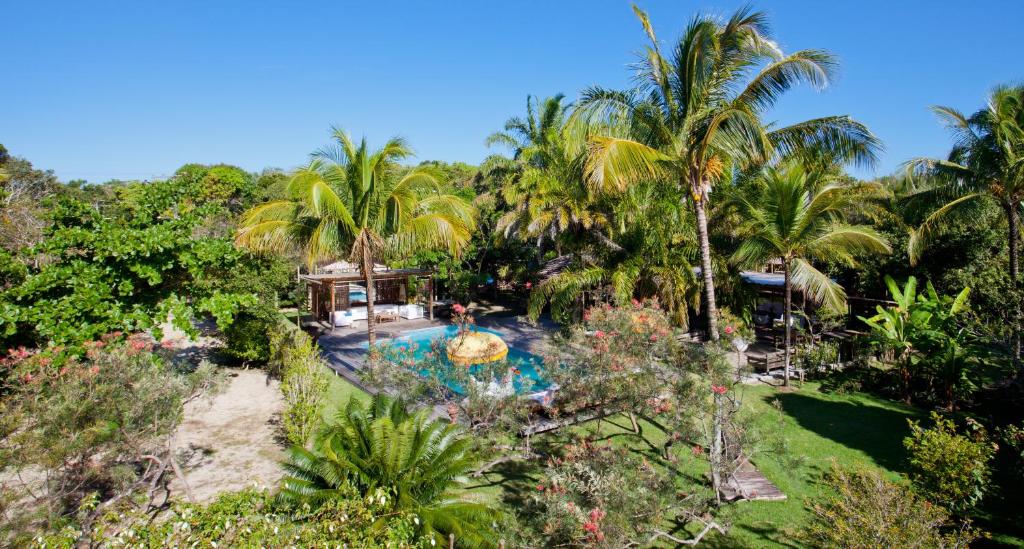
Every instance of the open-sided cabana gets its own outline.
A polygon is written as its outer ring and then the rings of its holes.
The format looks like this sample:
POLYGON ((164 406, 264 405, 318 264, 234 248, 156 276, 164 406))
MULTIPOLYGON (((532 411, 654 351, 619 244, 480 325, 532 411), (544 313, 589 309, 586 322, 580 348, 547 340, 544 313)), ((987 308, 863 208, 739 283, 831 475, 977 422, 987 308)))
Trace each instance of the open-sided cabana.
MULTIPOLYGON (((410 319, 427 317, 434 320, 434 300, 433 271, 428 269, 388 269, 378 265, 373 272, 375 293, 374 306, 378 320, 385 318, 403 318, 410 319), (425 296, 420 296, 418 292, 408 286, 412 280, 418 289, 424 281, 426 288, 425 296), (425 303, 421 304, 421 297, 425 297, 425 303)), ((365 277, 360 272, 351 270, 335 272, 324 272, 313 274, 300 274, 299 279, 308 283, 310 300, 313 317, 332 326, 351 326, 353 322, 367 320, 365 277)))

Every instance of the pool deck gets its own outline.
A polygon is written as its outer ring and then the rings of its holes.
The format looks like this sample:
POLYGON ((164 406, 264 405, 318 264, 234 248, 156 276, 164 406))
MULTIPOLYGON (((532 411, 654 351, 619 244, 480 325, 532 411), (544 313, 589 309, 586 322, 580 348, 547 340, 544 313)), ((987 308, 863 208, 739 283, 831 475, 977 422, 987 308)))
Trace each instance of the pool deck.
MULTIPOLYGON (((317 342, 330 368, 353 384, 365 390, 370 390, 361 383, 359 371, 363 368, 366 351, 367 334, 365 324, 360 322, 360 327, 330 329, 322 325, 317 342)), ((510 346, 536 354, 543 354, 547 336, 558 328, 551 320, 541 319, 534 325, 514 316, 481 316, 475 323, 479 326, 501 332, 506 343, 510 346)), ((407 331, 435 327, 442 327, 451 324, 450 319, 430 319, 403 320, 377 324, 377 340, 396 337, 407 331)))

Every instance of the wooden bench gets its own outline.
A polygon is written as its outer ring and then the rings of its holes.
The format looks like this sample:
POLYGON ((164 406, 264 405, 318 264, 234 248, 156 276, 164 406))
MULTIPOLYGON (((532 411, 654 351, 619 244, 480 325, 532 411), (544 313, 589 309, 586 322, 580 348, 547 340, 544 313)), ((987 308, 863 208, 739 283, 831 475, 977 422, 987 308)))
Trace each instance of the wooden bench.
POLYGON ((772 369, 777 369, 784 368, 784 357, 783 353, 774 352, 761 355, 748 355, 747 360, 750 365, 759 369, 763 366, 765 375, 769 374, 772 369))

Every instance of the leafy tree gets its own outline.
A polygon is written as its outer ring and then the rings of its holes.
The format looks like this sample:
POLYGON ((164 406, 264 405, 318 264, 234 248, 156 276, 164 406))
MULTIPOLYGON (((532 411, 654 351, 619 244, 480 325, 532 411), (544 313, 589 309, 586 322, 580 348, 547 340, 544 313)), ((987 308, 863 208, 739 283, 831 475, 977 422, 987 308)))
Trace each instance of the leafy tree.
POLYGON ((153 329, 159 338, 161 325, 172 315, 176 327, 193 334, 192 318, 196 312, 206 312, 214 315, 223 328, 240 308, 255 301, 254 294, 225 292, 206 281, 217 272, 229 271, 244 260, 244 256, 223 239, 196 238, 195 233, 204 221, 202 209, 183 211, 173 181, 146 185, 153 193, 144 201, 132 207, 132 217, 106 216, 94 207, 71 199, 63 199, 51 213, 53 220, 44 240, 34 251, 47 258, 20 283, 0 295, 5 304, 0 311, 0 330, 10 344, 36 346, 51 344, 75 346, 109 332, 153 329), (166 213, 175 209, 179 210, 170 217, 166 213))
POLYGON ((633 7, 651 41, 639 63, 636 89, 625 92, 596 88, 585 90, 576 118, 592 128, 596 121, 614 130, 591 138, 587 173, 592 184, 600 188, 621 188, 655 178, 675 183, 691 199, 695 215, 709 337, 718 340, 717 313, 707 208, 711 187, 735 166, 797 153, 802 150, 827 151, 826 157, 860 161, 872 161, 879 144, 864 126, 844 116, 825 117, 778 128, 766 126, 759 117, 796 83, 805 82, 820 88, 830 82, 836 63, 831 54, 818 50, 803 50, 785 56, 768 34, 765 14, 741 8, 724 23, 709 15, 695 16, 669 54, 664 55, 646 13, 633 7))
POLYGON ((410 414, 404 402, 378 395, 367 405, 354 397, 317 436, 312 451, 292 446, 280 497, 283 501, 319 507, 338 497, 350 485, 361 495, 375 497, 390 510, 413 513, 417 518, 424 534, 434 536, 438 542, 446 542, 444 534, 455 534, 460 543, 470 546, 490 546, 495 543, 491 527, 498 514, 485 505, 456 499, 452 490, 476 464, 476 458, 471 451, 472 439, 460 436, 458 426, 428 419, 429 409, 410 414))
POLYGON ((845 309, 845 292, 841 286, 811 264, 813 260, 855 265, 855 256, 861 253, 889 251, 888 242, 870 226, 849 224, 846 219, 859 208, 863 199, 857 188, 805 170, 801 165, 795 163, 782 167, 765 169, 757 179, 753 189, 747 189, 734 200, 741 221, 739 232, 742 242, 733 256, 733 261, 747 268, 757 268, 776 258, 782 261, 784 275, 785 383, 789 384, 792 347, 792 291, 794 287, 832 311, 845 309))
POLYGON ((416 168, 396 178, 397 162, 413 154, 403 139, 393 138, 377 151, 371 151, 365 140, 356 145, 345 131, 334 129, 335 146, 318 151, 310 165, 295 172, 288 186, 287 199, 271 201, 249 210, 243 218, 235 240, 239 246, 258 251, 276 251, 301 250, 308 266, 343 255, 359 265, 367 287, 367 328, 370 345, 375 342, 375 332, 373 266, 378 259, 404 258, 419 250, 442 249, 456 255, 465 247, 475 226, 475 210, 468 202, 454 195, 441 193, 438 181, 431 170, 416 168))
MULTIPOLYGON (((928 184, 908 196, 907 201, 930 204, 936 207, 911 234, 908 244, 909 258, 915 263, 923 250, 951 219, 975 217, 985 202, 995 202, 1001 207, 1007 223, 1008 271, 1012 285, 1019 286, 1020 209, 1024 194, 1024 86, 999 86, 992 91, 986 107, 968 116, 951 107, 937 106, 932 108, 953 135, 954 144, 946 159, 918 158, 906 162, 910 174, 928 176, 928 184)), ((1013 340, 1015 360, 1019 360, 1021 349, 1020 330, 1015 330, 1013 340)), ((1020 303, 1015 303, 1013 309, 1017 317, 1012 324, 1020 325, 1020 303)))
POLYGON ((972 216, 981 201, 994 199, 1002 207, 1008 223, 1009 271, 1013 280, 1019 279, 1019 259, 1020 203, 1024 196, 1024 86, 999 86, 991 92, 987 106, 968 117, 952 107, 937 106, 932 109, 952 133, 955 142, 946 159, 916 158, 906 164, 912 174, 927 176, 932 183, 909 195, 908 199, 938 202, 940 206, 929 215, 913 233, 908 245, 911 261, 917 261, 921 252, 941 229, 945 221, 956 216, 972 216))

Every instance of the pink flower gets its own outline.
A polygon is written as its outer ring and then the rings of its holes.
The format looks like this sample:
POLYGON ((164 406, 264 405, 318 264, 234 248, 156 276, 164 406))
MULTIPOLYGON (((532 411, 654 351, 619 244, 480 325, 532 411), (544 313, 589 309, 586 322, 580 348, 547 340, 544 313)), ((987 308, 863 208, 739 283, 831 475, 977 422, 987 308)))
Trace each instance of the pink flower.
POLYGON ((594 522, 586 522, 583 526, 584 530, 590 533, 597 533, 599 529, 599 525, 594 522))
POLYGON ((601 331, 602 330, 598 330, 594 333, 594 337, 600 339, 606 336, 605 332, 601 331))
POLYGON ((589 514, 590 520, 595 523, 596 523, 603 519, 607 514, 601 509, 596 508, 591 510, 589 514))
POLYGON ((724 395, 728 390, 728 388, 724 386, 712 385, 711 390, 716 394, 720 395, 724 395))
POLYGON ((652 334, 649 339, 650 339, 651 342, 653 342, 657 341, 658 337, 656 334, 652 334))
POLYGON ((732 326, 727 326, 725 329, 725 333, 727 334, 731 334, 735 331, 734 330, 732 326))
POLYGON ((453 310, 454 310, 456 314, 463 314, 466 312, 466 308, 462 305, 457 303, 453 305, 453 310))
POLYGON ((702 455, 704 451, 703 448, 699 445, 694 445, 692 448, 692 452, 694 456, 698 456, 702 455))
MULTIPOLYGON (((143 341, 135 339, 131 341, 130 345, 133 350, 140 351, 148 347, 147 343, 143 341)), ((169 342, 172 347, 174 342, 169 342)), ((165 346, 166 349, 170 347, 165 346)))
POLYGON ((526 289, 531 289, 532 287, 532 283, 528 281, 524 285, 526 289))
POLYGON ((543 491, 545 490, 545 486, 541 484, 540 484, 535 488, 539 491, 543 491))
POLYGON ((99 366, 93 365, 89 370, 89 372, 93 375, 94 375, 98 374, 100 369, 99 366))

